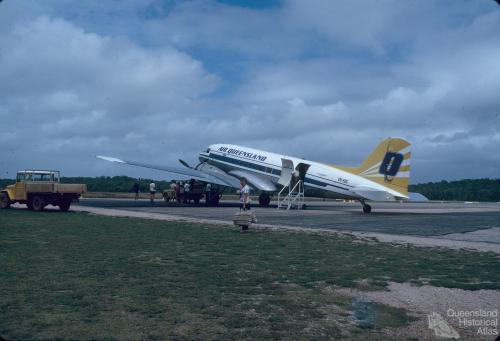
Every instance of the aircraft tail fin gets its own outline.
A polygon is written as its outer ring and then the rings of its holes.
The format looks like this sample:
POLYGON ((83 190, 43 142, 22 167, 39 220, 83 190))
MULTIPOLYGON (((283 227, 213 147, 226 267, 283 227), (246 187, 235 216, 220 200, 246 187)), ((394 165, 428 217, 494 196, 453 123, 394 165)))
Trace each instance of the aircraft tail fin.
POLYGON ((341 169, 373 181, 400 193, 406 198, 408 195, 408 189, 410 174, 410 157, 411 159, 410 143, 404 139, 400 138, 387 138, 381 142, 367 158, 363 162, 359 167, 337 167, 341 169))

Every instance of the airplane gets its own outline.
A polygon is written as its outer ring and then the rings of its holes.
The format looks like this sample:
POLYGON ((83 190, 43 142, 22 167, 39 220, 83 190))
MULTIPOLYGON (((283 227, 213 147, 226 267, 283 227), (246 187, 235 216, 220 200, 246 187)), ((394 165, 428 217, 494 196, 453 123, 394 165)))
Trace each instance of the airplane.
POLYGON ((98 155, 97 158, 112 162, 153 169, 181 175, 207 183, 226 187, 240 189, 239 179, 244 177, 253 188, 260 191, 259 202, 260 206, 268 206, 272 195, 298 177, 303 182, 304 194, 311 197, 358 200, 362 205, 364 213, 371 213, 371 207, 366 201, 396 201, 409 199, 408 187, 410 174, 411 143, 402 138, 387 138, 381 142, 367 158, 357 167, 349 167, 327 164, 231 144, 212 144, 204 151, 199 154, 199 164, 193 168, 183 160, 179 160, 183 167, 162 166, 133 161, 129 161, 118 158, 98 155))

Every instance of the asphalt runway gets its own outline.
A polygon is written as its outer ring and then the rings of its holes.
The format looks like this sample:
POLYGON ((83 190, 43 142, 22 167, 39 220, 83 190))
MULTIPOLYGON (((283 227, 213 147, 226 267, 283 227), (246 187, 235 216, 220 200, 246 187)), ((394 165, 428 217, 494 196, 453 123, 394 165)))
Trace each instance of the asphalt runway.
MULTIPOLYGON (((490 243, 500 244, 500 203, 445 203, 435 202, 413 203, 370 203, 373 209, 371 214, 363 214, 359 203, 308 201, 306 210, 277 210, 276 205, 267 208, 253 207, 260 224, 298 226, 304 228, 311 228, 332 229, 345 231, 382 233, 413 236, 449 236, 458 240, 463 236, 468 240, 472 240, 490 243)), ((80 200, 79 206, 117 209, 121 210, 173 215, 183 217, 231 221, 234 213, 238 211, 238 203, 233 201, 223 201, 219 207, 208 207, 202 204, 180 204, 168 203, 158 200, 152 205, 146 200, 135 201, 130 199, 89 199, 80 200)))

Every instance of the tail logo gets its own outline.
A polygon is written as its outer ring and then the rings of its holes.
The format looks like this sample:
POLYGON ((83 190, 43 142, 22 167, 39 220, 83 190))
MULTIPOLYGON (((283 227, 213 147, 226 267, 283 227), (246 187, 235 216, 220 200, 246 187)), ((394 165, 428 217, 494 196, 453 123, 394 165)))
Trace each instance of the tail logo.
POLYGON ((387 152, 380 166, 379 171, 380 174, 384 175, 385 180, 391 182, 398 172, 404 158, 403 154, 391 152, 387 152))

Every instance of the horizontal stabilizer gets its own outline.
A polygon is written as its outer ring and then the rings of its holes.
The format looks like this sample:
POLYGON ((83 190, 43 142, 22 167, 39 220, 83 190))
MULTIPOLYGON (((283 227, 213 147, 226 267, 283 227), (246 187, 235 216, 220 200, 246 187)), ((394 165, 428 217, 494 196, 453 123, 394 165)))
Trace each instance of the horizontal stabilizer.
POLYGON ((395 197, 389 193, 389 192, 369 187, 356 187, 352 189, 353 192, 364 199, 370 200, 373 201, 394 201, 395 197))
POLYGON ((417 201, 421 202, 425 201, 429 201, 429 199, 423 195, 419 193, 413 192, 409 192, 409 201, 417 201))

